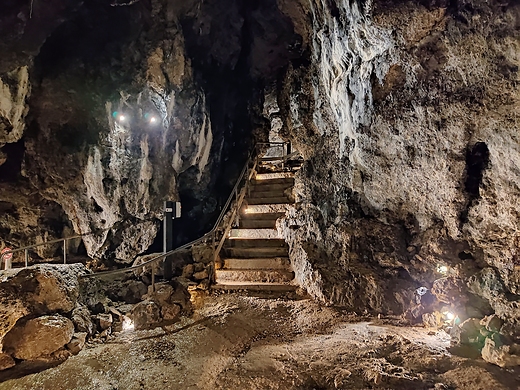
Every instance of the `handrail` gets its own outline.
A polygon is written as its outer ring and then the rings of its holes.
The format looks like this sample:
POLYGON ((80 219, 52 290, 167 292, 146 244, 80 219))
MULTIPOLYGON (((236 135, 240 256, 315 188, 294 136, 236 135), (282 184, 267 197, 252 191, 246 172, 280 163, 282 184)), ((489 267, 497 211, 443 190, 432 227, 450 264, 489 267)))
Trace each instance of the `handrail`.
MULTIPOLYGON (((201 237, 170 251, 160 254, 141 264, 120 269, 97 272, 80 276, 80 278, 93 278, 124 273, 143 268, 152 264, 152 285, 154 285, 155 273, 155 266, 160 260, 190 247, 204 241, 212 236, 215 243, 215 235, 231 203, 236 196, 238 201, 233 216, 238 210, 245 196, 245 189, 238 195, 238 189, 248 170, 249 165, 254 159, 254 163, 247 180, 250 181, 257 164, 257 157, 255 155, 259 146, 283 146, 288 144, 288 142, 259 142, 253 147, 232 191, 223 207, 221 212, 212 229, 201 237)), ((93 233, 93 232, 83 234, 66 238, 67 239, 59 239, 40 244, 19 248, 5 253, 16 252, 29 249, 41 245, 48 244, 81 237, 93 233)), ((221 248, 223 241, 222 239, 218 246, 221 248)), ((230 218, 230 225, 234 218, 230 218)), ((225 233, 222 238, 225 239, 226 235, 225 233)), ((229 225, 226 229, 226 234, 229 227, 229 225)))
MULTIPOLYGON (((40 246, 49 245, 61 242, 63 242, 63 248, 64 264, 66 264, 67 254, 66 247, 66 243, 71 240, 94 234, 98 234, 112 229, 112 227, 109 228, 101 229, 68 237, 61 238, 48 241, 42 243, 34 244, 18 248, 3 252, 0 256, 0 270, 4 260, 5 256, 19 252, 25 251, 25 267, 29 266, 28 265, 28 252, 29 250, 40 246)), ((7 263, 6 265, 5 265, 7 270, 7 263)))

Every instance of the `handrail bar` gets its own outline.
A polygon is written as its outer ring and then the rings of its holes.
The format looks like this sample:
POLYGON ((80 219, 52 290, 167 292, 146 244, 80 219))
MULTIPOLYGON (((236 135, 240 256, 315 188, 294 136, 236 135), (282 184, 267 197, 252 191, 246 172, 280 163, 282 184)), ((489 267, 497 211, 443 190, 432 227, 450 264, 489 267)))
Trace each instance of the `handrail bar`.
MULTIPOLYGON (((260 142, 255 144, 252 150, 249 154, 248 158, 224 206, 212 229, 201 237, 172 250, 161 254, 141 264, 120 269, 104 271, 83 275, 80 277, 85 278, 99 277, 108 275, 124 273, 146 267, 147 265, 154 264, 160 260, 203 241, 216 232, 230 205, 235 195, 238 195, 237 190, 245 175, 257 149, 258 145, 285 145, 289 142, 260 142)), ((58 239, 47 242, 20 248, 5 252, 0 258, 0 264, 5 254, 12 253, 28 249, 45 244, 49 244, 82 237, 90 234, 102 232, 111 228, 93 232, 86 233, 62 239, 58 239)))

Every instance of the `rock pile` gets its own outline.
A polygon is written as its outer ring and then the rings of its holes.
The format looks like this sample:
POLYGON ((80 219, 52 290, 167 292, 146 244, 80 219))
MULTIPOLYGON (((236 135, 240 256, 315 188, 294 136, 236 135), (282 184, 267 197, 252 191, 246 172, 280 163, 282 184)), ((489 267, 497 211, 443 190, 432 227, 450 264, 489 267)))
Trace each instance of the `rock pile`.
POLYGON ((64 265, 54 265, 44 264, 21 269, 14 269, 2 271, 0 275, 0 370, 6 369, 15 365, 17 361, 25 360, 54 361, 64 360, 73 353, 79 352, 85 339, 86 333, 82 332, 86 326, 79 321, 85 317, 78 314, 79 283, 78 278, 87 272, 82 264, 64 265))

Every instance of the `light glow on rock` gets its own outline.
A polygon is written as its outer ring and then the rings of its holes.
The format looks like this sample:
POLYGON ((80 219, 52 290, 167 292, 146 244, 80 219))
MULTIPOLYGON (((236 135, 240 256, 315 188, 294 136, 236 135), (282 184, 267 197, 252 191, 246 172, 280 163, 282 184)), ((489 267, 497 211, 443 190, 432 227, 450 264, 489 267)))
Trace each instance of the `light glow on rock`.
POLYGON ((118 120, 121 122, 127 121, 125 120, 127 119, 125 115, 119 115, 118 120))
POLYGON ((445 275, 446 275, 448 271, 448 267, 444 265, 438 265, 437 268, 437 272, 442 274, 445 275))
POLYGON ((122 327, 123 331, 130 331, 134 330, 134 323, 129 317, 125 316, 123 316, 123 320, 122 327))

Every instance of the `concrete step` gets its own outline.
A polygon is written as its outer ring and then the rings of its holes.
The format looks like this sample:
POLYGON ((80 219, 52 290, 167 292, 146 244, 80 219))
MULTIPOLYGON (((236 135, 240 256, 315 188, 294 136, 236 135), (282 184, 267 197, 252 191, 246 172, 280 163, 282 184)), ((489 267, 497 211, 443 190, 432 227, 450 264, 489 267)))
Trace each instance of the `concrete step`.
POLYGON ((227 239, 224 244, 224 248, 267 248, 275 247, 280 248, 284 248, 288 250, 288 246, 286 242, 282 239, 227 239))
POLYGON ((222 269, 255 269, 259 270, 263 269, 268 270, 277 269, 290 270, 291 265, 288 257, 278 257, 276 258, 258 258, 254 259, 232 258, 228 258, 223 260, 223 264, 222 269))
POLYGON ((288 198, 284 196, 285 197, 279 197, 257 198, 259 197, 251 198, 246 198, 245 202, 246 202, 247 205, 251 205, 272 204, 289 204, 293 203, 288 198))
POLYGON ((255 258, 261 258, 284 257, 288 257, 288 247, 228 247, 223 250, 225 258, 246 258, 250 259, 255 258))
POLYGON ((212 289, 217 290, 224 290, 235 291, 239 290, 260 291, 265 291, 288 292, 292 292, 297 290, 298 286, 290 284, 276 283, 258 283, 236 282, 235 283, 229 282, 224 283, 226 284, 215 284, 211 286, 212 289))
POLYGON ((232 229, 229 233, 229 239, 277 239, 281 238, 277 230, 273 228, 265 228, 261 229, 232 229))
POLYGON ((292 271, 282 270, 265 270, 221 269, 215 271, 216 281, 218 283, 236 282, 269 283, 284 283, 289 282, 294 279, 294 274, 292 271))

